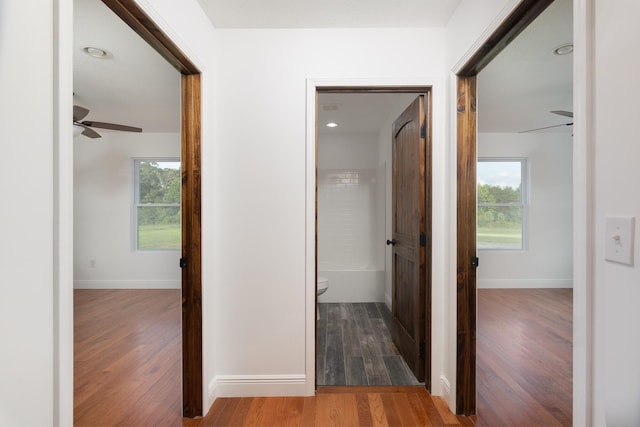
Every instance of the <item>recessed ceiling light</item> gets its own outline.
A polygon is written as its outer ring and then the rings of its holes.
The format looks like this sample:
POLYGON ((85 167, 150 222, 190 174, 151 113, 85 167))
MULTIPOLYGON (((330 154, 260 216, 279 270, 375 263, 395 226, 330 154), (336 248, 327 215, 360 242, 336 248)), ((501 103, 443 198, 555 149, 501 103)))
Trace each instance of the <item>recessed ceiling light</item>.
POLYGON ((102 59, 106 58, 110 56, 109 52, 103 49, 95 47, 92 47, 88 46, 90 47, 85 47, 82 49, 86 54, 95 58, 99 58, 102 59))
POLYGON ((334 122, 330 122, 326 124, 327 127, 334 128, 338 126, 338 124, 334 122))
POLYGON ((565 55, 569 54, 573 52, 574 47, 572 43, 569 43, 562 45, 554 49, 553 52, 556 55, 565 55))

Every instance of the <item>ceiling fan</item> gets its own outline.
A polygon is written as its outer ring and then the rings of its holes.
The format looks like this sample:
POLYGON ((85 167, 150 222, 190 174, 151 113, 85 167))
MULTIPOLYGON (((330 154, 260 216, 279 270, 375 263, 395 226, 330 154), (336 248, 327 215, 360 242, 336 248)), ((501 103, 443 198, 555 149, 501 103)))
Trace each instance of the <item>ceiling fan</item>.
MULTIPOLYGON (((532 132, 540 130, 548 129, 557 127, 568 126, 572 126, 574 122, 569 122, 571 123, 567 123, 556 125, 543 127, 517 132, 520 133, 525 133, 532 132)), ((550 111, 551 113, 556 114, 561 116, 573 118, 573 112, 562 110, 557 110, 553 111, 550 111)))
POLYGON ((93 121, 82 121, 83 118, 87 116, 90 110, 74 104, 73 109, 73 114, 74 136, 81 134, 91 138, 99 138, 102 136, 91 128, 99 128, 111 130, 134 132, 142 132, 142 128, 118 124, 93 121))

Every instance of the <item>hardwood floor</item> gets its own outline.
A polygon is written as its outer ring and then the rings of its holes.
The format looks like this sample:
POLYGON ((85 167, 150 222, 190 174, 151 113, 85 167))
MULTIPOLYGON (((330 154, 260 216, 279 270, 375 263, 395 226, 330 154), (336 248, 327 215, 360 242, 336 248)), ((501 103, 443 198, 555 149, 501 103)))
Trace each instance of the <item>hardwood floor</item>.
POLYGON ((311 426, 324 427, 389 426, 399 427, 408 426, 469 426, 474 425, 473 417, 458 417, 453 414, 441 398, 430 396, 423 387, 325 387, 319 388, 315 397, 282 397, 218 398, 205 418, 185 421, 184 426, 235 426, 256 427, 260 426, 283 427, 311 426))
POLYGON ((155 425, 159 426, 180 425, 182 408, 181 363, 181 290, 74 290, 74 422, 75 426, 155 425))
POLYGON ((181 419, 181 363, 180 290, 75 290, 74 424, 78 426, 149 425, 163 426, 242 425, 254 426, 277 425, 311 426, 388 425, 392 426, 421 425, 472 425, 475 419, 479 426, 570 426, 572 421, 572 290, 539 289, 535 290, 480 290, 478 294, 478 417, 455 417, 441 398, 431 396, 421 387, 320 387, 316 397, 285 397, 219 398, 205 418, 181 419))
POLYGON ((572 426, 572 289, 479 289, 478 295, 477 348, 477 404, 478 426, 572 426))
POLYGON ((317 325, 316 373, 318 386, 359 386, 363 385, 376 386, 403 386, 420 385, 393 343, 390 332, 391 314, 384 303, 321 303, 319 307, 319 317, 317 325))

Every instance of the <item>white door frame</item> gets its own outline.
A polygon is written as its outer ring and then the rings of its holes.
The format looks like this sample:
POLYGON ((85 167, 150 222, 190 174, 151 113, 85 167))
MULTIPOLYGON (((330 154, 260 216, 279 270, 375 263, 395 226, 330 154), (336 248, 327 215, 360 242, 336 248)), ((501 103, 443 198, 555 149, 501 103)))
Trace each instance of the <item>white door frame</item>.
POLYGON ((594 158, 594 142, 595 134, 593 130, 594 117, 593 94, 594 47, 593 38, 594 11, 593 0, 573 0, 573 36, 574 40, 573 75, 573 105, 574 109, 573 146, 573 283, 573 426, 591 426, 593 422, 593 308, 594 276, 593 265, 595 245, 594 204, 595 187, 593 170, 594 158))

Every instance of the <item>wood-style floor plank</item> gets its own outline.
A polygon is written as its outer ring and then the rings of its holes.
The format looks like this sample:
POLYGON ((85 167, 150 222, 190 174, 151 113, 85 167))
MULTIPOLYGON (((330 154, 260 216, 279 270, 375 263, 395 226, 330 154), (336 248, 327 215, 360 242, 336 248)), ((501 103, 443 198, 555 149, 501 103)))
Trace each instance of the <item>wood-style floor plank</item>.
POLYGON ((572 426, 572 304, 573 293, 571 289, 479 289, 478 295, 477 348, 477 425, 572 426))
POLYGON ((421 387, 330 387, 325 390, 321 388, 315 397, 263 397, 230 399, 226 398, 218 399, 208 414, 203 418, 184 422, 190 426, 233 426, 264 427, 269 426, 358 427, 451 426, 474 425, 472 418, 456 416, 449 411, 445 402, 439 398, 433 398, 421 387), (252 401, 248 411, 237 411, 238 406, 247 406, 246 400, 252 401), (236 417, 231 418, 224 413, 232 410, 236 417), (228 404, 233 400, 238 402, 235 409, 228 404), (224 404, 217 403, 224 400, 224 404))
POLYGON ((76 426, 117 425, 175 425, 181 423, 181 365, 180 290, 74 290, 74 422, 76 426))
POLYGON ((406 364, 393 342, 389 329, 391 314, 384 303, 321 303, 319 307, 319 318, 316 325, 317 343, 316 360, 317 384, 321 386, 394 385, 416 385, 420 384, 406 364))
MULTIPOLYGON (((74 417, 76 426, 150 425, 167 426, 269 425, 286 426, 369 425, 373 426, 414 425, 434 426, 455 425, 506 426, 571 426, 572 290, 480 290, 478 300, 478 417, 456 417, 441 398, 431 396, 421 387, 320 387, 317 397, 266 397, 218 398, 205 418, 181 419, 181 360, 180 291, 75 290, 75 338, 74 417)), ((343 305, 332 309, 341 318, 356 320, 356 329, 364 328, 375 341, 370 324, 359 324, 357 318, 373 309, 364 304, 350 307, 343 305)), ((359 343, 364 356, 370 351, 368 339, 359 343)))

